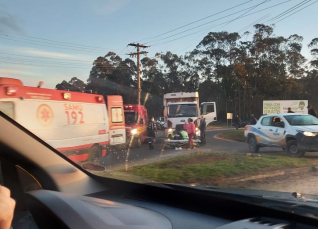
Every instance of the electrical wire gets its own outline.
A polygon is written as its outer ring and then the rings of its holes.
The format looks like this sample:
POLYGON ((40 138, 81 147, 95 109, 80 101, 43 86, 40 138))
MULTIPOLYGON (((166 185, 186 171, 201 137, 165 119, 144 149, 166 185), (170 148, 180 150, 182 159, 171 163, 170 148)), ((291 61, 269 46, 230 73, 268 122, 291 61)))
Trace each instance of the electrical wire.
MULTIPOLYGON (((72 68, 85 69, 94 67, 95 66, 85 67, 82 65, 84 64, 65 63, 52 62, 52 63, 37 61, 25 59, 13 58, 0 56, 1 63, 17 64, 26 65, 36 66, 49 67, 53 67, 72 68)), ((114 70, 118 69, 123 70, 127 70, 131 69, 131 68, 123 66, 98 66, 98 69, 114 69, 114 70)))
MULTIPOLYGON (((203 33, 199 33, 201 34, 192 40, 191 41, 185 48, 179 49, 178 49, 172 52, 181 52, 187 49, 193 45, 193 41, 197 39, 203 35, 205 33, 206 33, 207 30, 206 29, 203 33)), ((240 33, 240 31, 248 28, 252 25, 253 25, 260 22, 261 21, 270 16, 270 14, 266 14, 268 15, 264 16, 250 24, 239 31, 237 32, 240 33)))
MULTIPOLYGON (((26 40, 20 40, 4 37, 2 36, 4 35, 0 35, 0 39, 5 40, 14 41, 22 43, 30 44, 35 45, 47 47, 60 48, 75 51, 88 52, 92 53, 105 52, 102 50, 91 50, 82 48, 78 48, 65 46, 50 44, 41 43, 37 42, 34 42, 26 40)), ((109 50, 106 51, 109 52, 109 50)))
POLYGON ((26 39, 33 42, 38 42, 42 43, 58 45, 65 46, 69 46, 75 48, 81 48, 93 50, 120 50, 118 49, 112 48, 108 48, 93 46, 83 45, 67 42, 53 40, 49 39, 41 38, 30 36, 15 34, 9 34, 1 32, 0 31, 0 36, 2 36, 14 38, 19 39, 19 37, 23 37, 21 38, 26 39))
POLYGON ((244 16, 245 14, 246 16, 246 13, 250 12, 259 6, 267 2, 272 1, 270 0, 264 0, 264 1, 258 4, 253 7, 251 7, 253 8, 249 10, 243 13, 243 14, 229 22, 222 27, 224 27, 231 23, 232 22, 244 16))
POLYGON ((275 20, 287 14, 292 11, 296 10, 298 7, 310 2, 312 0, 305 0, 301 2, 292 7, 285 11, 274 17, 269 20, 268 21, 270 22, 275 20))
MULTIPOLYGON (((168 37, 160 38, 153 40, 153 39, 145 43, 146 44, 150 43, 151 42, 156 42, 167 39, 174 36, 190 31, 212 23, 213 22, 215 22, 225 18, 230 17, 241 12, 243 12, 250 9, 254 9, 256 7, 254 6, 258 6, 260 4, 256 4, 256 5, 249 7, 242 10, 237 11, 233 13, 227 15, 216 19, 205 23, 191 28, 177 33, 169 36, 168 37)), ((265 0, 268 1, 272 1, 270 0, 265 0)))
POLYGON ((259 23, 264 20, 270 16, 270 14, 268 14, 264 16, 257 20, 245 27, 238 31, 238 33, 245 32, 244 30, 246 30, 252 26, 254 26, 254 25, 259 23))
POLYGON ((291 16, 304 9, 316 3, 317 1, 318 3, 318 0, 306 6, 295 12, 291 14, 276 22, 275 23, 275 24, 280 22, 285 19, 291 16))
POLYGON ((144 38, 140 40, 135 42, 136 43, 137 43, 144 40, 149 39, 156 38, 175 31, 188 26, 194 24, 198 22, 214 16, 230 10, 236 8, 249 2, 253 1, 254 0, 251 0, 247 1, 235 6, 224 10, 213 14, 203 18, 187 24, 176 28, 172 30, 168 31, 158 35, 145 38, 144 38))
MULTIPOLYGON (((190 36, 197 33, 207 29, 207 26, 205 29, 197 31, 193 33, 188 34, 184 36, 176 38, 177 39, 170 40, 165 42, 152 44, 151 46, 156 46, 164 44, 177 40, 181 39, 185 37, 190 36)), ((258 13, 263 11, 277 6, 285 3, 290 1, 292 0, 288 0, 286 1, 285 1, 281 3, 276 4, 269 7, 265 8, 262 9, 249 14, 243 16, 242 18, 245 17, 258 13)), ((227 23, 232 20, 228 20, 230 21, 227 21, 223 23, 215 25, 209 28, 214 28, 214 27, 222 25, 227 23)))

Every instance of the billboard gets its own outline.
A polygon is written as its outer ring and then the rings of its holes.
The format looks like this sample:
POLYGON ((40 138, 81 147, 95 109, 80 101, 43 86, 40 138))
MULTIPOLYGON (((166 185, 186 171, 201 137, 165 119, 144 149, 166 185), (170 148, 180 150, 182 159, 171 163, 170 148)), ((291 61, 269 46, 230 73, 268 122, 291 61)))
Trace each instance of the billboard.
POLYGON ((303 114, 308 114, 307 105, 308 107, 308 100, 266 100, 268 101, 263 101, 263 114, 272 114, 287 113, 288 111, 288 107, 290 107, 293 112, 303 114))

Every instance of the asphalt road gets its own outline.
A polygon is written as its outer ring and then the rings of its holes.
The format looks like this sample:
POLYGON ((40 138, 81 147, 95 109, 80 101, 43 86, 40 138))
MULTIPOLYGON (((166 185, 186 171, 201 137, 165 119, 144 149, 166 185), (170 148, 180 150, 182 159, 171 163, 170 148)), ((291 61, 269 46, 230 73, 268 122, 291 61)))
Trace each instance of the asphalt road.
MULTIPOLYGON (((110 156, 101 159, 100 164, 106 167, 106 169, 117 169, 126 168, 132 166, 144 164, 159 161, 165 159, 179 156, 199 151, 207 152, 211 152, 235 154, 241 154, 243 155, 249 152, 247 144, 243 142, 229 141, 215 138, 215 136, 221 133, 228 131, 232 131, 235 129, 231 128, 232 129, 224 129, 208 130, 206 134, 206 139, 207 143, 206 146, 198 148, 191 150, 185 150, 165 149, 163 142, 163 132, 159 133, 162 137, 157 138, 157 142, 155 144, 155 150, 149 150, 148 144, 144 144, 139 148, 133 148, 128 150, 127 155, 123 152, 117 152, 110 156)), ((262 148, 259 153, 261 154, 263 153, 277 155, 284 155, 283 149, 277 148, 262 148)))

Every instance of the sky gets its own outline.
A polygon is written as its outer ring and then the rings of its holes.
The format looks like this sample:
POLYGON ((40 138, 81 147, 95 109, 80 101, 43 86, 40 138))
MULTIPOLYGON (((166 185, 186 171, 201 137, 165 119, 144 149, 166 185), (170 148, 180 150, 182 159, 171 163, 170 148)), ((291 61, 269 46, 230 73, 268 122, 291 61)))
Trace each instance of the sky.
POLYGON ((127 58, 129 52, 136 52, 135 48, 127 45, 133 42, 151 46, 145 50, 149 52, 147 57, 154 57, 156 53, 170 51, 179 55, 183 55, 194 48, 208 32, 218 32, 223 31, 236 32, 253 31, 252 25, 256 23, 271 24, 275 23, 274 35, 287 37, 294 34, 304 36, 302 54, 310 60, 310 54, 307 46, 313 38, 318 37, 318 19, 317 15, 318 5, 318 0, 174 0, 57 0, 53 1, 33 0, 0 0, 0 77, 18 78, 27 86, 36 86, 40 80, 45 82, 43 87, 55 89, 55 85, 65 80, 69 81, 72 77, 76 77, 86 82, 95 59, 100 56, 104 56, 110 51, 117 53, 123 58, 127 58), (281 18, 274 18, 289 9, 281 18))

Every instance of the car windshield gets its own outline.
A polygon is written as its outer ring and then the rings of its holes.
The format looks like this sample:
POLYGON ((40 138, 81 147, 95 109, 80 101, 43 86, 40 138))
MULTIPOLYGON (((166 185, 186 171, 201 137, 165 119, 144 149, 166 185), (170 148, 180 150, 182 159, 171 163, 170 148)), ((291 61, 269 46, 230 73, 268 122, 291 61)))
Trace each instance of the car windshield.
MULTIPOLYGON (((98 1, 80 0, 54 1, 32 0, 25 1, 3 0, 0 5, 0 112, 23 126, 53 147, 58 155, 63 154, 80 168, 101 177, 148 184, 152 182, 180 184, 192 187, 209 187, 228 188, 233 191, 244 188, 246 194, 252 194, 251 190, 274 191, 289 193, 297 192, 318 195, 318 144, 317 140, 318 124, 317 116, 318 106, 318 64, 317 1, 288 0, 244 0, 204 1, 184 0, 180 1, 164 0, 102 0, 98 1), (290 126, 312 125, 304 142, 290 126), (282 118, 279 123, 275 123, 275 114, 282 118), (127 111, 138 107, 139 113, 127 111), (179 134, 178 129, 186 130, 179 134)), ((18 139, 15 144, 29 144, 18 139)))
POLYGON ((168 117, 172 117, 170 118, 177 117, 196 117, 197 115, 197 105, 195 104, 179 104, 175 105, 168 105, 168 117))
POLYGON ((317 118, 310 115, 292 115, 290 116, 284 116, 286 120, 287 120, 290 125, 295 126, 303 126, 318 125, 318 120, 317 118))
POLYGON ((125 123, 130 124, 134 124, 138 122, 138 113, 136 112, 126 112, 124 113, 125 117, 125 123))

